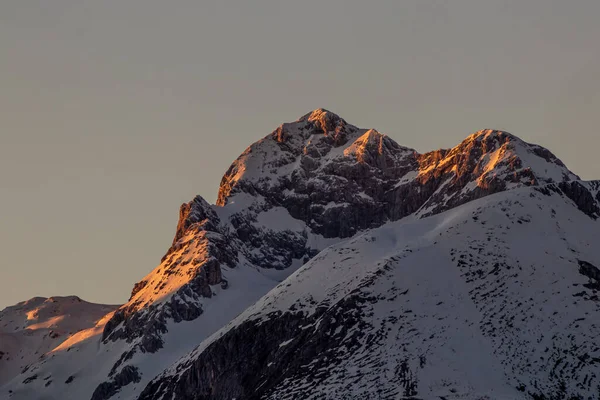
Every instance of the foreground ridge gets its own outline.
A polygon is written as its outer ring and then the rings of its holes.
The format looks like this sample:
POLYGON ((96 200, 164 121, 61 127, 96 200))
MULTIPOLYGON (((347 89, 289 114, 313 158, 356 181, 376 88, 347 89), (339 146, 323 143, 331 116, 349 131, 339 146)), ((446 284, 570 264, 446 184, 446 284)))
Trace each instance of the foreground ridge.
MULTIPOLYGON (((139 400, 258 398, 264 399, 369 398, 521 399, 596 398, 600 388, 598 372, 600 325, 595 317, 600 310, 597 292, 600 288, 600 254, 592 243, 599 230, 597 221, 579 210, 556 183, 538 187, 521 188, 480 199, 425 219, 408 218, 365 233, 328 248, 218 332, 151 382, 142 393, 139 400)), ((600 182, 576 183, 591 192, 599 203, 600 182)))

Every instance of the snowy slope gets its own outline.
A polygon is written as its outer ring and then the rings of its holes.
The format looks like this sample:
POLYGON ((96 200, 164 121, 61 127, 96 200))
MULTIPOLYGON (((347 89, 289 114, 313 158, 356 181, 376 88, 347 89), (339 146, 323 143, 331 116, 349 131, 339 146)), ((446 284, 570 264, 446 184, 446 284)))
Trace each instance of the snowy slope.
POLYGON ((199 196, 182 206, 173 243, 157 267, 135 285, 128 302, 87 330, 76 335, 30 366, 29 374, 53 378, 50 386, 38 379, 26 382, 28 374, 21 374, 0 387, 0 398, 89 399, 96 400, 136 398, 149 381, 220 329, 327 247, 392 221, 434 215, 495 193, 554 182, 578 202, 577 207, 589 215, 600 215, 593 190, 572 184, 577 178, 548 150, 525 142, 506 132, 487 130, 476 132, 454 148, 422 154, 399 145, 387 136, 374 130, 357 128, 329 111, 318 109, 293 122, 283 124, 273 132, 249 147, 231 166, 222 178, 217 205, 210 205, 199 196))
POLYGON ((492 399, 565 398, 597 398, 600 388, 600 329, 598 293, 600 282, 600 253, 595 243, 600 234, 600 223, 584 213, 563 193, 552 185, 549 190, 519 189, 484 198, 434 216, 421 219, 410 217, 368 232, 328 248, 149 385, 139 399, 270 398, 275 399, 352 398, 492 399), (595 280, 584 270, 585 266, 599 273, 595 280))
POLYGON ((115 310, 118 306, 101 305, 86 302, 75 296, 55 297, 47 298, 37 297, 0 311, 0 386, 16 376, 24 375, 31 365, 39 360, 43 355, 92 327, 107 314, 115 310))

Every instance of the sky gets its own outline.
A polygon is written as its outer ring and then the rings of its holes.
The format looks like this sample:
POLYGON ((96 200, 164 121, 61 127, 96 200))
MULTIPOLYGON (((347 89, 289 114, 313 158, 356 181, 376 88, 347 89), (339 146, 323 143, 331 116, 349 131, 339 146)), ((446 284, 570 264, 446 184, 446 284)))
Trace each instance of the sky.
POLYGON ((362 128, 376 128, 401 144, 423 152, 456 145, 469 134, 484 128, 502 129, 550 149, 583 179, 600 179, 599 149, 600 74, 600 2, 596 0, 502 0, 287 1, 135 0, 22 0, 0 2, 0 308, 37 296, 76 295, 90 301, 117 304, 127 300, 134 284, 158 264, 175 234, 179 206, 199 194, 214 203, 220 179, 230 164, 248 145, 273 131, 281 123, 295 120, 312 110, 323 106, 362 128))

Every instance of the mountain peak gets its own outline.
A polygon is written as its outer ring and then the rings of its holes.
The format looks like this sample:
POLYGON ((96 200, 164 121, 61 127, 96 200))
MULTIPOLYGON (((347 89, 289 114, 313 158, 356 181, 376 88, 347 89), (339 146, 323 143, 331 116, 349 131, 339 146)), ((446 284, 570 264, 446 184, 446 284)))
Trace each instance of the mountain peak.
POLYGON ((485 129, 479 130, 469 136, 467 139, 473 139, 480 140, 484 138, 492 137, 496 138, 505 138, 511 140, 516 139, 520 140, 519 138, 512 134, 508 132, 500 130, 492 129, 485 129))
POLYGON ((555 156, 550 150, 535 144, 531 144, 508 132, 499 130, 487 129, 475 132, 452 150, 463 153, 477 148, 485 157, 485 168, 488 172, 496 169, 496 163, 501 167, 509 166, 513 169, 521 168, 529 170, 534 179, 544 183, 579 180, 578 176, 569 171, 562 161, 555 156))
POLYGON ((425 185, 432 181, 434 186, 443 183, 441 189, 430 198, 422 209, 422 215, 430 215, 489 194, 525 186, 536 186, 552 183, 579 180, 578 176, 574 174, 551 152, 546 148, 526 142, 514 135, 500 130, 486 129, 475 132, 452 149, 433 151, 419 156, 419 167, 418 180, 425 185))
MULTIPOLYGON (((394 200, 382 199, 384 205, 399 201, 394 193, 404 186, 410 191, 415 190, 410 182, 417 178, 417 186, 426 185, 426 190, 415 195, 414 204, 407 208, 403 205, 399 215, 387 216, 393 219, 414 211, 417 204, 424 204, 426 194, 432 195, 443 183, 444 187, 428 203, 437 203, 436 212, 488 194, 512 188, 579 179, 549 150, 537 145, 528 143, 508 132, 494 129, 484 129, 473 133, 453 148, 434 151, 423 154, 399 145, 389 137, 374 130, 361 129, 348 123, 338 115, 324 108, 318 108, 291 123, 284 123, 272 133, 249 147, 231 166, 222 179, 217 204, 224 207, 230 197, 242 192, 254 196, 259 195, 270 197, 275 189, 308 197, 307 189, 320 180, 326 186, 346 180, 363 185, 364 179, 389 179, 390 187, 380 185, 374 198, 381 198, 383 192, 394 200)), ((404 197, 409 194, 401 191, 398 196, 404 197)))
POLYGON ((474 146, 481 147, 484 152, 493 151, 500 147, 510 144, 514 149, 515 145, 523 147, 533 146, 532 145, 513 134, 506 131, 494 129, 483 129, 475 132, 464 139, 457 147, 458 148, 469 146, 474 146))
POLYGON ((306 114, 299 119, 298 122, 302 122, 307 121, 313 123, 317 127, 325 134, 336 130, 336 128, 341 127, 347 125, 346 121, 338 115, 334 113, 323 108, 318 108, 307 114, 306 114))
POLYGON ((305 114, 297 120, 300 121, 306 121, 306 120, 310 121, 318 119, 325 117, 337 119, 341 119, 342 118, 338 115, 324 108, 317 108, 305 114))

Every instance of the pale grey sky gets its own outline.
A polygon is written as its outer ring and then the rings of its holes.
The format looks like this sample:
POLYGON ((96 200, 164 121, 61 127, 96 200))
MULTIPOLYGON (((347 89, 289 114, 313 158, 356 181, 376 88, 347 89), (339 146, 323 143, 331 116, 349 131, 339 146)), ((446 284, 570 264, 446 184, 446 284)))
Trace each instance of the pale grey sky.
POLYGON ((573 171, 588 179, 599 178, 600 45, 600 1, 528 0, 367 1, 351 0, 319 1, 95 0, 8 0, 0 4, 0 308, 31 297, 76 294, 90 301, 116 303, 126 301, 133 284, 156 266, 173 238, 180 204, 199 194, 214 202, 221 175, 242 150, 286 121, 292 121, 317 107, 329 108, 357 126, 377 129, 404 145, 423 151, 452 146, 474 131, 484 128, 503 129, 553 150, 573 171))

